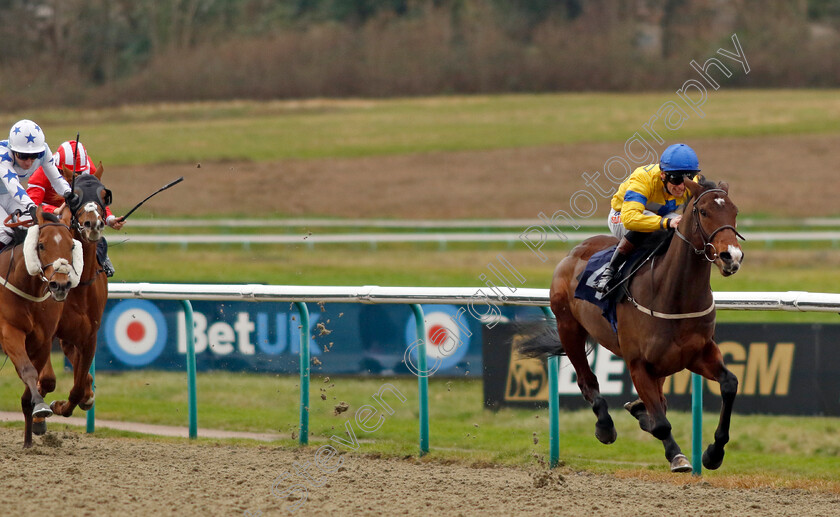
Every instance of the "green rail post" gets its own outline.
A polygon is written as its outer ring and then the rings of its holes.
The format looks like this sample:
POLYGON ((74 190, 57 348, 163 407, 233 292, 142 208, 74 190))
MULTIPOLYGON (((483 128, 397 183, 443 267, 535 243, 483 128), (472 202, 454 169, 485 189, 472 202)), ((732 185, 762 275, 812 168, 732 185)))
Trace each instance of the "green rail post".
MULTIPOLYGON (((95 400, 94 405, 87 411, 86 420, 86 432, 90 434, 94 433, 95 429, 95 400)), ((92 385, 91 387, 95 395, 95 354, 93 360, 92 358, 91 366, 89 370, 92 378, 92 385)))
POLYGON ((415 319, 418 343, 417 351, 418 357, 418 382, 419 404, 419 434, 420 456, 426 455, 429 451, 429 424, 428 401, 428 379, 427 362, 425 341, 426 331, 423 311, 421 306, 417 304, 411 304, 415 319))
MULTIPOLYGON (((550 427, 549 431, 550 433, 549 442, 550 446, 549 457, 549 467, 553 470, 559 463, 559 402, 558 398, 559 394, 558 384, 559 356, 550 356, 547 363, 548 375, 548 396, 550 427)), ((542 306, 541 308, 549 322, 554 321, 554 316, 549 307, 542 306)))
POLYGON ((186 343, 186 361, 188 381, 188 407, 189 429, 189 438, 193 439, 197 438, 197 412, 196 379, 196 366, 193 316, 193 310, 189 300, 181 300, 185 315, 186 343))
POLYGON ((692 383, 692 474, 699 476, 702 472, 702 427, 703 395, 702 391, 703 387, 703 378, 695 373, 691 373, 692 383))
POLYGON ((300 336, 300 349, 299 353, 300 365, 300 428, 299 445, 308 445, 309 409, 310 375, 310 347, 309 314, 307 306, 304 302, 295 302, 300 318, 301 331, 300 336))

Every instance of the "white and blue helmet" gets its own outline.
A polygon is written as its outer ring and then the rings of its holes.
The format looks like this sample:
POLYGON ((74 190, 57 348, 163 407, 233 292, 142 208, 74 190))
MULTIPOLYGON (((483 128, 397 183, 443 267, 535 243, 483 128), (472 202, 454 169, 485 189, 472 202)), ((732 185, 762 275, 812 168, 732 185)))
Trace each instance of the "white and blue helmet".
POLYGON ((46 149, 45 135, 39 126, 34 122, 27 119, 23 119, 11 126, 8 143, 11 150, 18 153, 33 154, 43 153, 46 149))

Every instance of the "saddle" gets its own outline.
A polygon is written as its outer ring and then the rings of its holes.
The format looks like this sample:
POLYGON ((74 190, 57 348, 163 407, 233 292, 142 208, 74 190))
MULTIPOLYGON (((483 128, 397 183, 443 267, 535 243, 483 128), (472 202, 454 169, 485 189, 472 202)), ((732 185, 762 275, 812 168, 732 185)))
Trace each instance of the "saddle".
POLYGON ((674 234, 673 230, 662 230, 653 233, 643 244, 635 249, 621 268, 616 272, 611 289, 606 293, 601 293, 595 290, 596 280, 607 266, 617 246, 612 246, 594 254, 589 260, 583 272, 577 278, 578 282, 574 297, 594 304, 600 308, 604 317, 610 322, 614 332, 617 332, 617 323, 616 308, 619 301, 626 291, 630 279, 648 260, 665 253, 674 234))
POLYGON ((13 249, 17 245, 23 244, 27 235, 28 228, 18 227, 11 228, 6 228, 6 231, 12 235, 12 239, 9 243, 0 246, 0 253, 4 252, 4 251, 13 249))

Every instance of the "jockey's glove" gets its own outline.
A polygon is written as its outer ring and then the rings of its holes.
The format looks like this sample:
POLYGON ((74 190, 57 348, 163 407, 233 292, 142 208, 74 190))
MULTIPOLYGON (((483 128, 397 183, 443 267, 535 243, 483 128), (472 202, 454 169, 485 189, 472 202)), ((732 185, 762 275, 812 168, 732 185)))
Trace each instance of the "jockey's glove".
POLYGON ((28 213, 33 221, 37 221, 36 212, 37 212, 37 208, 33 203, 27 210, 28 213))
POLYGON ((68 190, 63 196, 65 200, 68 207, 74 212, 78 207, 78 203, 80 202, 80 197, 72 191, 68 190))

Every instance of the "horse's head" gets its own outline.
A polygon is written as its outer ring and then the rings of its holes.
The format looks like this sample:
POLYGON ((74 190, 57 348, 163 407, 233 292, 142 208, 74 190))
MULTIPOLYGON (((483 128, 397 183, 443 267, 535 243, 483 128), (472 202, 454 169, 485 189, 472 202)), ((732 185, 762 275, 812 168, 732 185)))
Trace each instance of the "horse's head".
POLYGON ((97 241, 101 238, 105 224, 106 212, 105 207, 111 203, 111 191, 106 188, 95 175, 83 174, 76 177, 73 187, 75 192, 79 197, 79 202, 70 208, 77 228, 84 239, 91 242, 97 241))
POLYGON ((70 227, 72 214, 66 209, 62 210, 61 217, 38 209, 36 215, 38 223, 29 228, 23 247, 24 257, 27 270, 30 275, 39 277, 48 284, 50 292, 55 300, 63 302, 71 288, 78 285, 83 266, 83 260, 81 244, 73 238, 70 227))
POLYGON ((709 182, 696 183, 686 178, 685 183, 691 195, 691 199, 685 209, 685 213, 678 233, 681 237, 685 235, 688 242, 694 249, 697 254, 716 264, 723 276, 730 276, 740 269, 744 254, 737 238, 744 239, 736 230, 737 207, 728 196, 729 185, 723 181, 715 185, 709 182))

